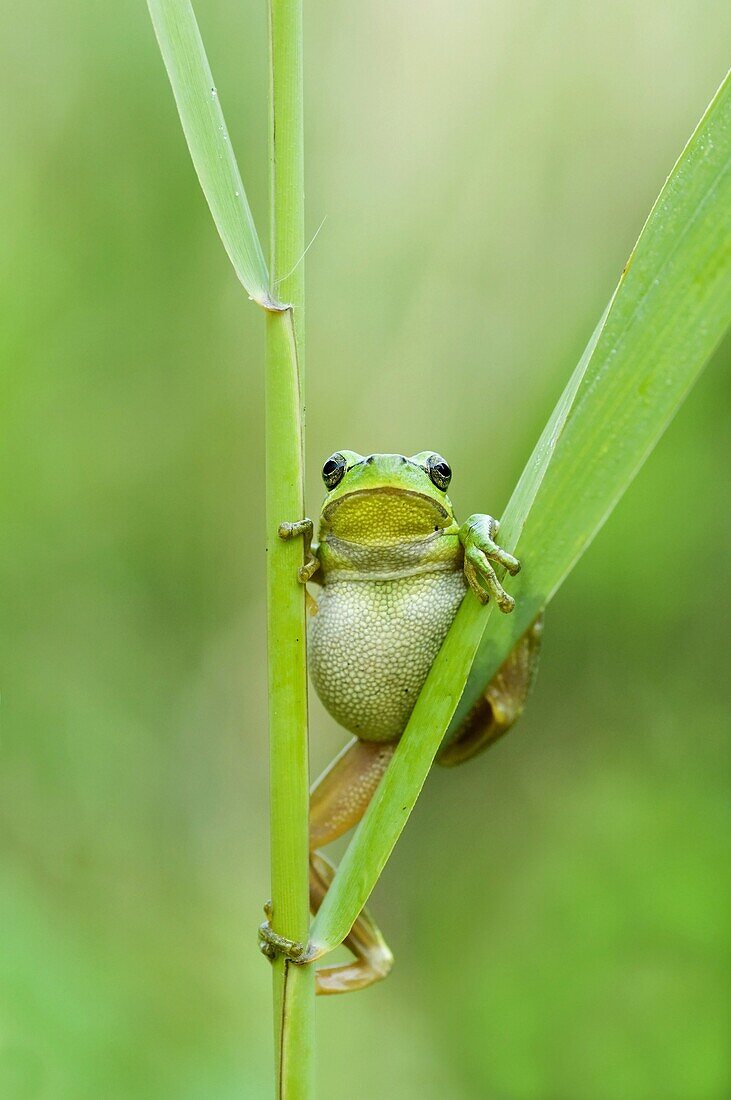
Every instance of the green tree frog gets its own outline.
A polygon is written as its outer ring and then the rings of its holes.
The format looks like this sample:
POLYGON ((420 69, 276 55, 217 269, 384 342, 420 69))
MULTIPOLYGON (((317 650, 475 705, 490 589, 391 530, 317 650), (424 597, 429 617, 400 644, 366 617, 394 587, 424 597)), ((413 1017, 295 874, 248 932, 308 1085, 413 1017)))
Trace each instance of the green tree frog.
MULTIPOLYGON (((282 524, 278 533, 284 538, 304 535, 306 554, 298 579, 318 585, 317 599, 309 597, 308 657, 312 682, 326 709, 354 737, 313 786, 310 807, 310 886, 312 911, 316 913, 335 871, 319 850, 358 823, 388 765, 431 666, 461 602, 469 589, 483 604, 492 598, 503 613, 512 611, 515 603, 499 581, 494 565, 514 576, 520 569, 519 561, 496 544, 500 523, 488 515, 473 514, 460 526, 447 493, 452 470, 440 454, 427 450, 407 458, 399 454, 362 455, 344 449, 328 457, 321 472, 327 491, 321 514, 318 545, 312 545, 313 526, 310 520, 282 524)), ((524 635, 453 738, 441 748, 438 763, 452 765, 466 761, 502 736, 520 716, 536 670, 542 624, 540 618, 524 635)), ((316 978, 317 993, 330 994, 360 989, 386 976, 392 966, 392 955, 368 911, 364 909, 345 942, 355 957, 351 963, 318 968, 316 978)), ((270 955, 289 946, 264 923, 260 931, 263 952, 270 955)))

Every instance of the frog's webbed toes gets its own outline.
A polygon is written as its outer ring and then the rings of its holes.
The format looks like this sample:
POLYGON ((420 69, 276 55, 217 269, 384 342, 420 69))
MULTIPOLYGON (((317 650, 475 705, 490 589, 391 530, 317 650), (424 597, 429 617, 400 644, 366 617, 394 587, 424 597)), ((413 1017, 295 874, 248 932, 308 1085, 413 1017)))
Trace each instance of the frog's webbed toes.
POLYGON ((476 514, 470 517, 459 531, 465 554, 465 575, 471 587, 481 602, 486 603, 491 595, 502 612, 509 613, 515 608, 515 601, 505 590, 497 576, 491 562, 503 567, 511 575, 516 575, 520 570, 520 563, 514 556, 497 545, 494 540, 499 530, 499 522, 487 515, 476 514))
POLYGON ((515 606, 515 600, 506 592, 483 552, 474 546, 466 548, 464 570, 467 581, 481 603, 486 604, 491 595, 503 613, 511 613, 515 606))

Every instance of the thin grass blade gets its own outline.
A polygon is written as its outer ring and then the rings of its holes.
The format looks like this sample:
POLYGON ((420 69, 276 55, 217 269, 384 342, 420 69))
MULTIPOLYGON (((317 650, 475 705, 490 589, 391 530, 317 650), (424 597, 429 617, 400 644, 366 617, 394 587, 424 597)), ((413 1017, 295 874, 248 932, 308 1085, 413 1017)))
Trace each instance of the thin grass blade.
POLYGON ((218 95, 190 0, 148 0, 148 6, 159 45, 168 74, 193 163, 222 241, 239 279, 252 299, 266 308, 277 308, 270 298, 267 266, 226 126, 218 95))
MULTIPOLYGON (((529 475, 532 463, 541 460, 541 440, 509 501, 501 534, 529 565, 513 588, 517 600, 516 615, 508 624, 498 615, 486 631, 452 725, 452 732, 474 705, 512 645, 551 598, 592 541, 658 441, 731 322, 731 80, 727 77, 664 187, 626 265, 597 344, 577 391, 534 507, 529 475)), ((669 538, 683 539, 668 517, 669 538)), ((618 550, 618 590, 622 557, 618 550)))
MULTIPOLYGON (((607 310, 522 474, 502 520, 501 542, 524 562, 524 569, 512 586, 518 606, 510 617, 483 607, 468 593, 434 663, 391 764, 346 853, 312 928, 312 944, 321 955, 343 941, 366 901, 414 805, 447 728, 454 730, 539 610, 545 606, 593 539, 649 454, 731 322, 731 84, 727 77, 672 171, 648 219, 607 310)), ((682 553, 684 532, 668 517, 668 533, 682 553)))

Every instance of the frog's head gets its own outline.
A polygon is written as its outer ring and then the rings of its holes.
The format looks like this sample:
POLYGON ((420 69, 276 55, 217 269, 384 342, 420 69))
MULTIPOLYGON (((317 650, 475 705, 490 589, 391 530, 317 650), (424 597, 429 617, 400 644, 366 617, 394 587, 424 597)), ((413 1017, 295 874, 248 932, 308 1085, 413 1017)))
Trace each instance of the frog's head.
POLYGON ((412 539, 421 539, 454 526, 452 505, 446 492, 451 478, 451 469, 442 456, 432 451, 424 451, 407 458, 399 454, 372 454, 366 457, 344 449, 331 455, 324 464, 322 474, 328 493, 322 509, 321 538, 330 535, 348 542, 379 544, 393 544, 412 539))

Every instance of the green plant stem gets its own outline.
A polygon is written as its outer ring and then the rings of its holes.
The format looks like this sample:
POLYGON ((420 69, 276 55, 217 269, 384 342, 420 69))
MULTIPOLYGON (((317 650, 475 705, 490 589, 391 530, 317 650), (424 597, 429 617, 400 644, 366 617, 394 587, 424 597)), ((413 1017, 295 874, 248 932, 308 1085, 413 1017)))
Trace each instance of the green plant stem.
MULTIPOLYGON (((267 314, 266 401, 268 646, 269 662, 272 918, 274 930, 289 939, 306 942, 309 930, 308 872, 308 768, 305 592, 296 575, 303 560, 302 539, 283 541, 278 536, 279 523, 301 519, 304 514, 303 382, 304 240, 302 39, 302 0, 270 0, 271 97, 270 102, 270 297, 289 304, 291 308, 267 314)), ((313 1090, 314 967, 298 966, 279 956, 274 963, 274 1012, 277 1096, 286 1100, 307 1100, 313 1090)))

